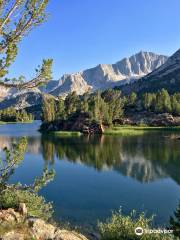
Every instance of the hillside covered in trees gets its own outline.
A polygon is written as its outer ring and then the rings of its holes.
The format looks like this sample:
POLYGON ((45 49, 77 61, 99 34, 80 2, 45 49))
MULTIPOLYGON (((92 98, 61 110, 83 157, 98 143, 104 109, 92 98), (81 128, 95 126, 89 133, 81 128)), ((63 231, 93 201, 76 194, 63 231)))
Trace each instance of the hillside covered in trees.
POLYGON ((0 121, 5 122, 26 122, 33 121, 34 118, 33 115, 28 113, 24 110, 19 110, 19 111, 15 109, 12 107, 8 108, 7 108, 3 110, 0 110, 0 121))
POLYGON ((156 93, 146 93, 140 96, 133 92, 128 96, 123 96, 119 90, 108 89, 108 90, 101 92, 98 91, 91 94, 85 94, 82 96, 78 96, 75 92, 68 94, 64 100, 60 96, 57 101, 55 98, 45 97, 43 103, 43 115, 42 117, 43 123, 40 130, 54 131, 65 130, 86 132, 90 131, 91 127, 95 128, 97 132, 101 132, 103 127, 107 127, 108 128, 116 124, 125 125, 123 124, 137 125, 141 125, 143 124, 160 126, 161 124, 157 122, 159 116, 165 118, 165 122, 162 122, 162 125, 176 125, 176 122, 170 123, 173 118, 180 116, 180 94, 178 93, 171 95, 164 89, 156 93), (150 123, 149 119, 153 119, 156 123, 150 123), (133 118, 138 118, 138 120, 133 120, 133 118))

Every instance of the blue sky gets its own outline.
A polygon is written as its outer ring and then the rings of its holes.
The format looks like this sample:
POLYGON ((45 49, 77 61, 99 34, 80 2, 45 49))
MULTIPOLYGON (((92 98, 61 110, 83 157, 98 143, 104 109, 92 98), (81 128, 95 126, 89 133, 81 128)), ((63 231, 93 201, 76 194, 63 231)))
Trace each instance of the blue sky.
POLYGON ((99 63, 113 63, 124 57, 129 56, 142 50, 163 54, 170 55, 180 48, 180 22, 179 18, 180 0, 50 0, 48 11, 50 14, 49 20, 41 26, 32 31, 21 43, 18 57, 10 69, 9 77, 17 77, 24 74, 27 78, 33 77, 34 70, 41 62, 43 58, 54 58, 53 75, 54 79, 59 79, 62 74, 74 72, 95 66, 99 63))

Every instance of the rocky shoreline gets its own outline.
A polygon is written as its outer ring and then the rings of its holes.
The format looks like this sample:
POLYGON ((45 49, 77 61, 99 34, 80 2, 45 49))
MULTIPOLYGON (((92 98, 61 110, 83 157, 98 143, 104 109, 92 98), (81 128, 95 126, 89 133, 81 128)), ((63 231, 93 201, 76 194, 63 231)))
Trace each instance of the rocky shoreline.
POLYGON ((124 117, 118 122, 119 121, 115 122, 124 125, 136 125, 134 126, 142 125, 146 125, 154 127, 167 127, 180 126, 180 116, 173 116, 172 114, 166 113, 157 114, 157 113, 145 111, 141 112, 133 111, 125 113, 125 117, 124 117))
MULTIPOLYGON (((48 132, 65 131, 76 131, 81 132, 81 133, 90 135, 93 134, 103 134, 105 129, 106 129, 110 126, 106 126, 95 121, 90 121, 87 113, 80 113, 76 117, 72 117, 74 118, 67 121, 68 120, 57 120, 50 122, 43 122, 41 126, 40 131, 44 133, 48 132)), ((152 112, 142 112, 133 111, 126 113, 124 117, 117 119, 112 124, 124 127, 123 126, 136 126, 163 127, 171 127, 180 126, 180 117, 178 116, 174 116, 170 114, 166 113, 160 114, 156 114, 152 112)))
POLYGON ((21 204, 19 210, 17 211, 13 210, 15 209, 10 208, 6 210, 0 210, 0 240, 55 240, 88 240, 85 236, 81 234, 74 231, 70 231, 65 229, 61 229, 51 224, 45 222, 45 221, 41 219, 28 216, 27 210, 25 204, 21 204))

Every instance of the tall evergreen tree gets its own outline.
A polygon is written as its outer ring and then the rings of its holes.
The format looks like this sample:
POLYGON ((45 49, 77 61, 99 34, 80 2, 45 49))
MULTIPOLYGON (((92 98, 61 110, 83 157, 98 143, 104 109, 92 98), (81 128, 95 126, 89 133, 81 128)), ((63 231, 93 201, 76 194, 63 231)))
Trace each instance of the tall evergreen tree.
POLYGON ((83 97, 81 101, 80 108, 82 112, 88 112, 89 110, 89 101, 88 103, 89 98, 87 93, 86 92, 83 96, 83 97))
POLYGON ((174 115, 180 115, 180 94, 175 93, 175 94, 171 96, 171 100, 172 112, 174 115))
POLYGON ((154 110, 155 109, 156 99, 156 94, 152 93, 145 93, 142 97, 142 105, 144 109, 150 111, 150 110, 154 110))
POLYGON ((171 106, 171 100, 168 92, 166 91, 168 90, 163 89, 157 93, 156 98, 156 104, 155 108, 156 112, 161 113, 167 112, 170 113, 172 109, 171 106))
POLYGON ((66 118, 66 114, 64 101, 61 96, 60 98, 59 96, 58 100, 57 107, 56 117, 54 118, 59 119, 65 119, 66 118))
POLYGON ((136 102, 137 98, 137 94, 134 92, 132 92, 129 97, 128 100, 128 105, 132 107, 135 107, 136 102))
POLYGON ((48 122, 54 121, 56 117, 56 108, 55 101, 53 97, 49 97, 45 96, 43 100, 43 116, 42 114, 43 121, 48 122))
POLYGON ((77 92, 74 92, 70 93, 66 96, 65 101, 65 109, 67 114, 69 115, 75 112, 76 112, 76 111, 79 107, 79 96, 75 93, 77 92))

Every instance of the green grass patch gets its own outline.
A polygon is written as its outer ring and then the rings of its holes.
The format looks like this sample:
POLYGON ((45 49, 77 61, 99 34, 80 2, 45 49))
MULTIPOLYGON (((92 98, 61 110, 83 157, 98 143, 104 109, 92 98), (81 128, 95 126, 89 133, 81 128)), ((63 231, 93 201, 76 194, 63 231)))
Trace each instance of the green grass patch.
POLYGON ((130 129, 125 129, 121 128, 123 129, 109 129, 105 130, 104 135, 120 135, 125 136, 136 135, 140 135, 144 134, 144 131, 139 129, 140 130, 130 129))
POLYGON ((148 131, 180 131, 180 126, 168 127, 159 127, 141 126, 115 126, 109 129, 106 129, 104 133, 106 135, 141 135, 148 131))
POLYGON ((81 132, 75 131, 56 131, 48 133, 48 134, 55 136, 80 136, 83 134, 81 132))

